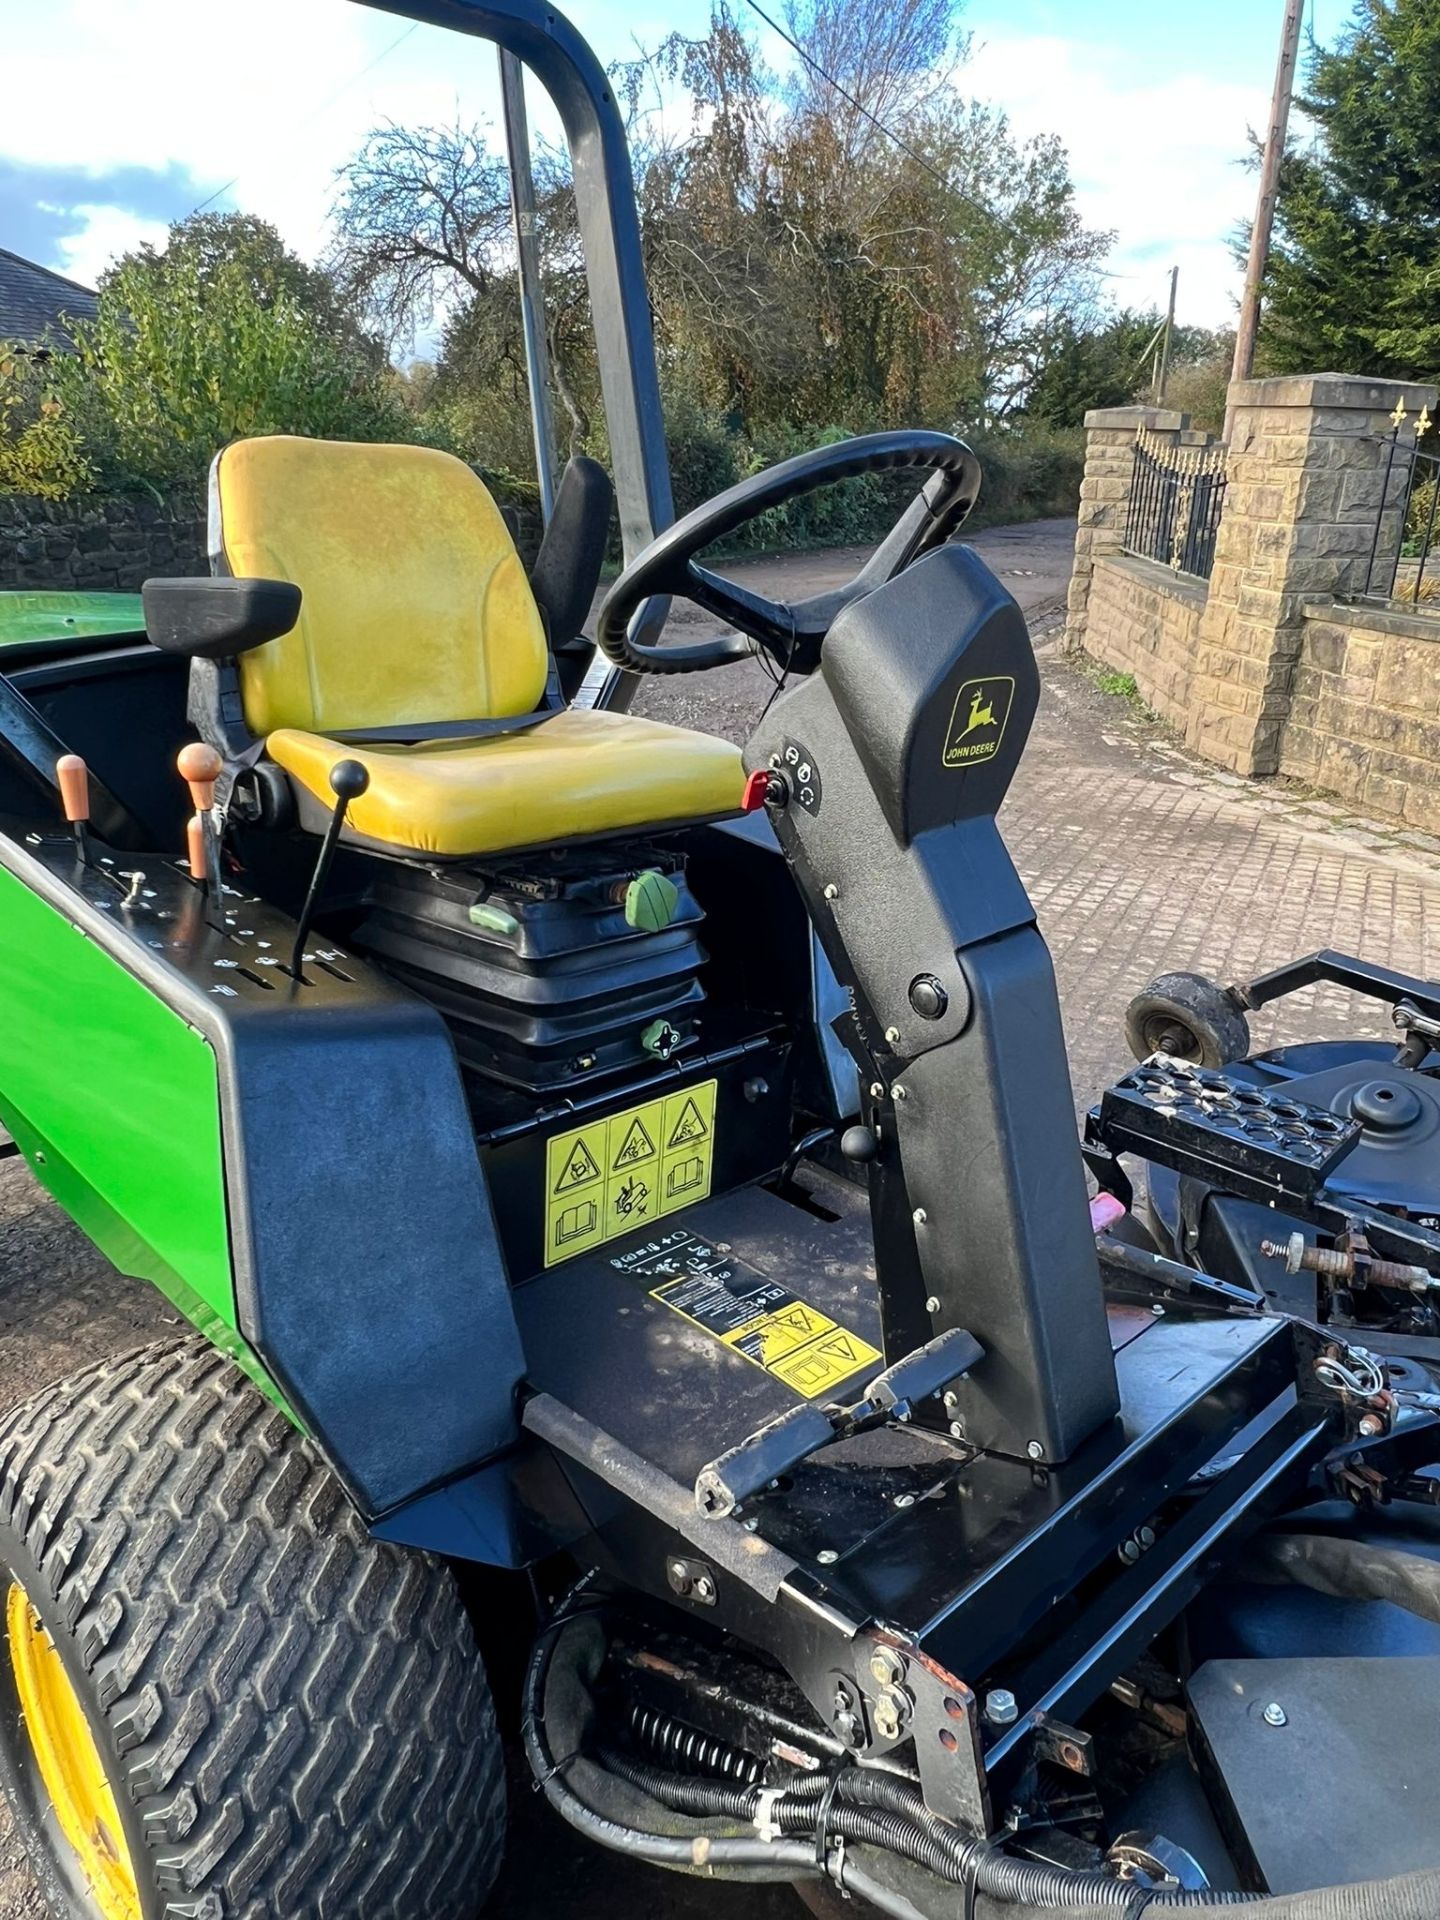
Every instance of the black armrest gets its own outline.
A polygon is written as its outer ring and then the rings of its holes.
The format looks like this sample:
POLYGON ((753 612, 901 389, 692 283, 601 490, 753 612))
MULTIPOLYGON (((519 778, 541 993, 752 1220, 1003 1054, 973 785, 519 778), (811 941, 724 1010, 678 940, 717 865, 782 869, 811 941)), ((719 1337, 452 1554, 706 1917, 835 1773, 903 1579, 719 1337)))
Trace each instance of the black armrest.
POLYGON ((142 583, 142 598, 147 635, 154 645, 164 651, 212 661, 230 658, 290 632, 299 617, 302 596, 299 586, 285 581, 203 577, 155 578, 142 583))

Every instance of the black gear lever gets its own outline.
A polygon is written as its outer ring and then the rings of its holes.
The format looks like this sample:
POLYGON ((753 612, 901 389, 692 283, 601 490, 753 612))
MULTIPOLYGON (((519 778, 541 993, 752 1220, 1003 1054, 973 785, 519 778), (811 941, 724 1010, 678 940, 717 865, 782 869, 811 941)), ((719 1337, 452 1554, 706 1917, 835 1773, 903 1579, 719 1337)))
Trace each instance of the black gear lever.
POLYGON ((315 866, 299 920, 289 971, 297 982, 303 980, 301 969, 306 941, 331 867, 349 803, 367 792, 370 780, 368 769, 359 761, 347 758, 336 762, 330 770, 329 783, 336 796, 336 803, 321 843, 315 866))

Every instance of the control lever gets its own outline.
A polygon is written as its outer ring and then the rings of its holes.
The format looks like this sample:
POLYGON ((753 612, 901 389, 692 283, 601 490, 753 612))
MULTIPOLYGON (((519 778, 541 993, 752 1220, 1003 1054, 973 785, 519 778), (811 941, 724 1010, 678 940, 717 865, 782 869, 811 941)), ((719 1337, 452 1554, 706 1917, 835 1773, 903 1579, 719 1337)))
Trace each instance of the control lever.
POLYGON ((89 864, 91 858, 87 833, 90 811, 90 791, 88 767, 78 754, 66 753, 56 761, 55 771, 64 813, 74 835, 78 856, 82 863, 89 864))
POLYGON ((201 872, 196 874, 194 821, 186 836, 192 875, 205 881, 213 902, 218 905, 222 897, 222 882, 220 858, 220 837, 214 811, 215 785, 224 764, 216 748, 202 742, 191 742, 181 749, 176 762, 178 772, 187 783, 201 832, 203 851, 201 872))
POLYGON ((368 770, 360 761, 344 758, 332 765, 328 781, 336 797, 336 803, 324 835, 300 917, 289 970, 296 981, 303 979, 301 971, 305 944, 331 867, 349 803, 366 792, 371 779, 368 770))
POLYGON ((203 889, 208 885, 207 854, 207 834, 202 816, 197 813, 191 817, 187 825, 187 854, 189 870, 192 878, 203 889))
POLYGON ((742 1503, 831 1442, 887 1420, 909 1421, 917 1402, 943 1391, 984 1358, 984 1349, 965 1329, 951 1329, 910 1353, 875 1377, 866 1396, 851 1406, 827 1411, 813 1404, 793 1408, 702 1468, 695 1482, 695 1507, 707 1518, 727 1518, 742 1503))

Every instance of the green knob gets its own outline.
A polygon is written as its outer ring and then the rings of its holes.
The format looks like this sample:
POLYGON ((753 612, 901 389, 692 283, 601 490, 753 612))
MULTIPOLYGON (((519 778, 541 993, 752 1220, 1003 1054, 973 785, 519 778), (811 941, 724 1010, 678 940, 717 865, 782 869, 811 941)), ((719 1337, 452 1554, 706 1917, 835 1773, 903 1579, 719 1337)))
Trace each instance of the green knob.
POLYGON ((642 931, 659 931, 671 924, 679 902, 678 890, 668 878, 656 870, 646 870, 635 877, 627 887, 624 899, 624 918, 632 928, 642 931))

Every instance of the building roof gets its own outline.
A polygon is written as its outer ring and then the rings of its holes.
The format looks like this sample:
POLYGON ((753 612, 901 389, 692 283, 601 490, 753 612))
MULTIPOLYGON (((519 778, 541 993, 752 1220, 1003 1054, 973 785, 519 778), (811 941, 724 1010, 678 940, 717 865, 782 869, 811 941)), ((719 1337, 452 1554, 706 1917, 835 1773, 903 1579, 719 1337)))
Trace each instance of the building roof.
POLYGON ((94 291, 0 247, 0 340, 30 345, 38 344, 62 330, 63 317, 90 318, 96 313, 97 297, 94 291))

